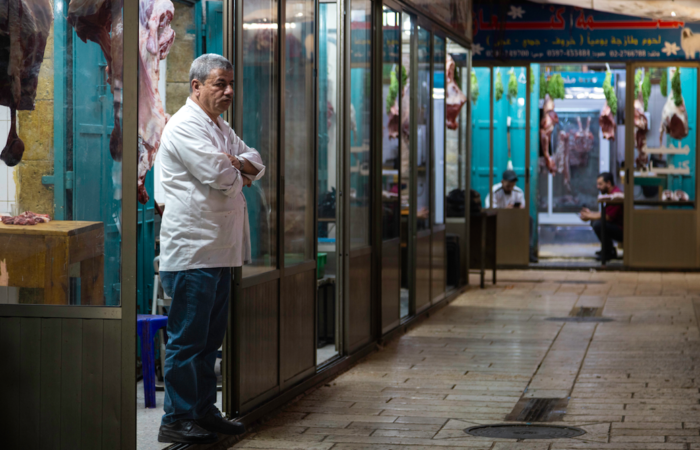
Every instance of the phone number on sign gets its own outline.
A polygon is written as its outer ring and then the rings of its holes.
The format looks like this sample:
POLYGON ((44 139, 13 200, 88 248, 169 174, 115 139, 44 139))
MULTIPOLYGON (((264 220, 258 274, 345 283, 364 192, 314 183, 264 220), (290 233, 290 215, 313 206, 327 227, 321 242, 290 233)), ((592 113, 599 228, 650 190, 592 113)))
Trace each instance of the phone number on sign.
POLYGON ((613 58, 641 57, 647 57, 647 51, 642 49, 637 50, 636 48, 632 50, 609 50, 609 56, 613 58))
POLYGON ((547 50, 547 56, 550 57, 591 57, 591 52, 587 49, 555 49, 553 50, 547 50))

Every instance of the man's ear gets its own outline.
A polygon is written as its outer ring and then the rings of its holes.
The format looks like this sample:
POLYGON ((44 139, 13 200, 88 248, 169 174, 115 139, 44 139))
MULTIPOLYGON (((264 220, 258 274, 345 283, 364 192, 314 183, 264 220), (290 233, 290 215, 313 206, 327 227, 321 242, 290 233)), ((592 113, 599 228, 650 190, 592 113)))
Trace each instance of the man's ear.
POLYGON ((193 81, 192 79, 191 85, 193 94, 198 95, 201 84, 199 80, 195 79, 193 81))

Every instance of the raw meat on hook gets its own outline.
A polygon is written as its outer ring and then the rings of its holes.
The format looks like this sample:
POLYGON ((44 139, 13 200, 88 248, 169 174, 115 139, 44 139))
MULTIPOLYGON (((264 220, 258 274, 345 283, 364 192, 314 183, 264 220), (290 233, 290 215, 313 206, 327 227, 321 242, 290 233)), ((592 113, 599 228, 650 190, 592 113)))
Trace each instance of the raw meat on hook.
POLYGON ((15 166, 21 161, 25 146, 17 134, 16 117, 16 110, 34 111, 39 74, 47 41, 53 20, 52 6, 50 0, 2 0, 0 4, 0 106, 10 107, 11 116, 11 129, 0 157, 8 166, 15 166))

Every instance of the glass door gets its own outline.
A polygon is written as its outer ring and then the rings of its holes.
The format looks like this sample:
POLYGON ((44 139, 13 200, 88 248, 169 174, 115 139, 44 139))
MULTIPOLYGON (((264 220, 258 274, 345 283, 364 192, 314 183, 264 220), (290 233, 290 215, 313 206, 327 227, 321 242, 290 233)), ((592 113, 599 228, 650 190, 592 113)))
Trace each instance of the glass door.
POLYGON ((401 316, 401 277, 402 251, 401 228, 403 186, 402 185, 402 144, 405 139, 399 139, 401 107, 406 98, 403 94, 406 89, 406 78, 407 70, 402 66, 401 49, 401 13, 384 5, 382 12, 382 51, 381 122, 382 146, 381 173, 382 255, 381 268, 382 334, 399 325, 401 316))
POLYGON ((339 246, 341 236, 338 225, 338 202, 339 181, 338 176, 340 159, 338 149, 338 127, 337 114, 338 108, 338 6, 336 2, 324 2, 319 5, 319 35, 318 112, 317 124, 318 140, 318 238, 318 264, 317 349, 317 365, 323 364, 338 355, 337 324, 338 303, 340 292, 337 281, 340 269, 339 246))

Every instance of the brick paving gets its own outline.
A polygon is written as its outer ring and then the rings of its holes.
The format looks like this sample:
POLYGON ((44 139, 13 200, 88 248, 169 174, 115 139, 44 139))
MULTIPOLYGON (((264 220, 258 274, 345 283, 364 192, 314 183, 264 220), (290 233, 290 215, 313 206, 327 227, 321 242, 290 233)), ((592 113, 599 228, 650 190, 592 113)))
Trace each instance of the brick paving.
POLYGON ((700 274, 607 272, 499 271, 499 283, 484 290, 473 289, 343 375, 283 409, 233 448, 326 450, 357 449, 393 450, 464 449, 504 450, 617 449, 700 449, 700 337, 696 313, 700 313, 700 274), (502 423, 522 397, 569 398, 567 409, 559 424, 581 427, 588 433, 573 439, 521 441, 471 437, 462 430, 480 424, 502 423), (602 323, 579 323, 544 320, 551 317, 567 317, 574 307, 603 307, 602 315, 615 321, 602 323))

